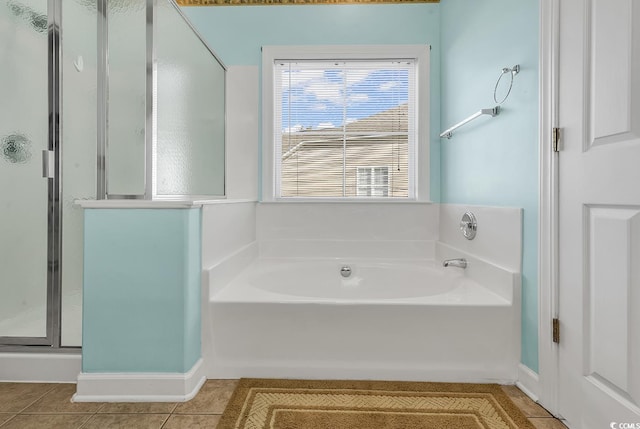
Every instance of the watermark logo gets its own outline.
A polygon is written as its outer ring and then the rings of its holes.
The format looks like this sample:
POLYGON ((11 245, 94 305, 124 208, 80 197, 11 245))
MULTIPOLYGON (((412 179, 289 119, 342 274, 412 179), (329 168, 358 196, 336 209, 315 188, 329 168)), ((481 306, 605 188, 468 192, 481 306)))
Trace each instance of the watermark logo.
POLYGON ((640 429, 640 423, 633 423, 625 422, 619 423, 615 422, 611 422, 610 424, 610 428, 613 429, 640 429))

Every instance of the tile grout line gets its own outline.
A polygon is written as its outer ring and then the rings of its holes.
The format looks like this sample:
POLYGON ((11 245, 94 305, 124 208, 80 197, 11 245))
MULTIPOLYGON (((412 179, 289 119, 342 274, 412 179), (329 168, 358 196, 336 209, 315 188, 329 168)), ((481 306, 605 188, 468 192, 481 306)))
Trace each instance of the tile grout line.
POLYGON ((81 425, 76 428, 79 429, 80 429, 86 426, 89 421, 95 416, 95 412, 94 414, 90 415, 81 425))
POLYGON ((169 413, 169 414, 161 426, 160 429, 164 429, 169 420, 174 414, 175 411, 180 403, 178 402, 176 402, 173 407, 169 413))
POLYGON ((107 403, 103 403, 100 407, 98 407, 96 411, 89 416, 77 429, 81 429, 87 425, 98 413, 98 411, 105 407, 107 403))
POLYGON ((18 414, 14 414, 13 416, 6 421, 1 424, 0 423, 0 428, 4 426, 11 421, 16 418, 18 414))
MULTIPOLYGON (((29 404, 19 411, 15 413, 17 415, 15 416, 20 415, 26 410, 33 405, 38 401, 51 392, 56 389, 57 385, 53 384, 52 386, 41 395, 31 402, 29 404)), ((13 420, 13 419, 14 418, 10 419, 13 420)), ((5 424, 1 425, 4 426, 4 425, 5 424)))
POLYGON ((173 414, 171 412, 165 419, 164 421, 160 427, 160 429, 164 429, 167 423, 173 414))

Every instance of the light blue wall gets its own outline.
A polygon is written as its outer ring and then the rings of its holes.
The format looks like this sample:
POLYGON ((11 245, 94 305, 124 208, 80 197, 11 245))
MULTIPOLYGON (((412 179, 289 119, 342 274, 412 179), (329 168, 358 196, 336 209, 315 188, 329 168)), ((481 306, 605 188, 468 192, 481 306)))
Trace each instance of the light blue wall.
POLYGON ((503 105, 502 113, 497 118, 481 118, 460 129, 450 141, 443 140, 441 151, 441 197, 443 202, 451 203, 523 207, 524 211, 522 354, 522 362, 534 371, 538 372, 538 313, 537 248, 538 196, 538 0, 441 0, 442 128, 447 128, 480 109, 494 106, 493 89, 502 68, 520 64, 523 71, 515 77, 511 95, 503 105))
POLYGON ((201 356, 200 315, 201 230, 199 209, 87 209, 85 213, 85 227, 83 317, 83 372, 159 372, 184 373, 190 370, 201 356))
POLYGON ((201 298, 202 284, 201 280, 202 270, 202 209, 192 209, 183 211, 183 236, 183 246, 184 252, 182 265, 185 269, 183 282, 184 316, 183 320, 184 326, 184 346, 183 357, 184 367, 187 372, 201 358, 201 328, 202 324, 201 305, 201 298))
POLYGON ((431 59, 431 141, 431 199, 438 202, 440 189, 440 174, 438 129, 440 122, 440 58, 440 21, 439 6, 435 4, 409 4, 397 5, 384 4, 380 5, 332 5, 246 6, 186 7, 182 9, 205 39, 226 65, 261 65, 261 45, 373 44, 432 44, 431 59))

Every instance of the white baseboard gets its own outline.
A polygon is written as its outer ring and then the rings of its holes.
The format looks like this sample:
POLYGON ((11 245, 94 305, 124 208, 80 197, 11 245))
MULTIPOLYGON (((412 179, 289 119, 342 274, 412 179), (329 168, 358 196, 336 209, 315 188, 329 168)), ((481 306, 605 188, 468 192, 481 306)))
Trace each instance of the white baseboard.
POLYGON ((203 362, 200 358, 188 373, 80 373, 77 379, 77 393, 72 397, 72 402, 184 402, 194 398, 206 380, 203 362))
POLYGON ((75 383, 81 370, 81 354, 41 353, 0 353, 0 382, 43 382, 66 383, 75 383))
POLYGON ((539 381, 538 374, 529 368, 522 364, 519 364, 518 369, 518 380, 516 383, 517 387, 521 390, 534 401, 538 403, 539 397, 539 381))

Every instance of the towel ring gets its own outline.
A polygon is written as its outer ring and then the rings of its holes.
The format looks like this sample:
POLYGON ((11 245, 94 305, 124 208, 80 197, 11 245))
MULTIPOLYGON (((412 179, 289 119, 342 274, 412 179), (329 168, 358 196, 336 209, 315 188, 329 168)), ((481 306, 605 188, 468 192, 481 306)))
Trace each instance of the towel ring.
POLYGON ((514 76, 520 72, 520 65, 516 65, 510 68, 503 68, 494 88, 494 93, 493 95, 495 103, 499 105, 503 103, 507 99, 510 94, 512 88, 514 76), (505 75, 509 75, 510 77, 508 88, 507 92, 501 100, 498 99, 497 91, 501 81, 505 75))

